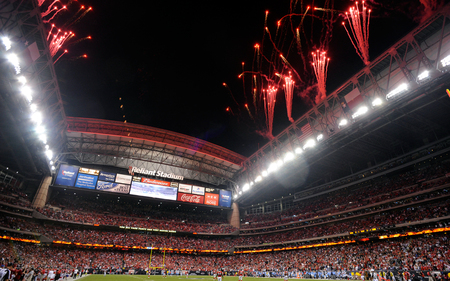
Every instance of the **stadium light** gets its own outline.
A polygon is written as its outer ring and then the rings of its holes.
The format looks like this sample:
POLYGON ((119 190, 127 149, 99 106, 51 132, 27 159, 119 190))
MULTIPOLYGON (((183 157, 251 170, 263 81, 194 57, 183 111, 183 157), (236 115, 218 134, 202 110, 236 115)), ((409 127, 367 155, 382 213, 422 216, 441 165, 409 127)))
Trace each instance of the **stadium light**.
POLYGON ((52 150, 47 150, 45 153, 48 159, 51 160, 53 158, 53 154, 52 150))
POLYGON ((21 93, 28 101, 29 102, 31 103, 32 99, 32 91, 30 87, 28 86, 23 86, 21 89, 21 93))
POLYGON ((40 135, 44 133, 45 132, 45 128, 41 125, 40 125, 36 127, 36 132, 40 135))
POLYGON ((338 124, 339 129, 340 128, 347 125, 348 124, 348 120, 346 119, 341 119, 338 124))
POLYGON ((236 193, 234 196, 234 199, 237 199, 238 197, 238 195, 236 193))
POLYGON ((449 65, 450 65, 450 55, 446 57, 440 61, 443 67, 445 67, 449 65))
POLYGON ((317 141, 321 141, 323 138, 324 137, 323 134, 321 134, 317 136, 317 141))
POLYGON ((353 120, 354 119, 368 112, 368 107, 366 106, 362 106, 360 107, 359 107, 357 111, 352 115, 353 120))
POLYGON ((417 80, 420 81, 421 81, 429 77, 429 71, 427 70, 423 72, 419 75, 418 74, 417 80))
POLYGON ((372 102, 372 106, 375 107, 382 105, 382 100, 379 98, 375 98, 372 102))
POLYGON ((403 83, 396 88, 390 92, 388 94, 386 97, 387 100, 393 97, 405 92, 408 88, 408 85, 405 83, 403 83))
POLYGON ((299 154, 303 153, 303 149, 301 147, 297 147, 295 150, 296 155, 297 154, 299 154))
POLYGON ((314 147, 316 145, 316 141, 315 143, 314 139, 311 139, 307 140, 307 141, 303 147, 303 150, 307 150, 306 149, 314 147))
POLYGON ((39 112, 34 112, 31 116, 33 122, 34 122, 39 125, 42 124, 42 114, 39 112))
POLYGON ((283 165, 283 161, 279 160, 273 162, 269 165, 268 172, 270 173, 274 171, 276 171, 283 165))
POLYGON ((10 39, 7 37, 5 36, 1 38, 3 45, 5 46, 5 50, 8 51, 10 48, 11 50, 12 43, 10 39))
POLYGON ((263 172, 262 170, 262 175, 263 177, 267 177, 268 175, 268 173, 265 169, 263 172))
POLYGON ((18 78, 18 82, 22 84, 23 85, 25 85, 27 83, 27 79, 23 76, 19 76, 18 78))
POLYGON ((255 178, 255 183, 261 181, 262 180, 262 176, 260 175, 255 178))
POLYGON ((45 145, 47 142, 47 136, 43 133, 41 135, 40 133, 38 137, 45 145))
POLYGON ((32 112, 36 112, 37 108, 37 105, 36 104, 32 104, 31 103, 30 108, 32 112))
POLYGON ((12 53, 10 54, 8 54, 7 57, 8 61, 14 66, 16 74, 20 74, 21 70, 18 56, 16 54, 12 53))
POLYGON ((246 185, 245 183, 242 190, 244 191, 244 192, 250 189, 250 186, 247 182, 246 185))
POLYGON ((295 157, 293 153, 292 152, 288 152, 287 154, 286 152, 284 159, 284 163, 286 163, 294 159, 295 157))

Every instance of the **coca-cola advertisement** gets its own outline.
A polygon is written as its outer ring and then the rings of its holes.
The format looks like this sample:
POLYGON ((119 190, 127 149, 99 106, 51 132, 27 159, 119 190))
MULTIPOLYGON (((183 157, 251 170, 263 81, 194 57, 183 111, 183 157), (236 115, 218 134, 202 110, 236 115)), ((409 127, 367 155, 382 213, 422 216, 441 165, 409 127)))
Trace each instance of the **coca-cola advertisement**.
POLYGON ((182 193, 178 193, 178 201, 190 203, 203 204, 204 202, 204 196, 199 195, 182 193))

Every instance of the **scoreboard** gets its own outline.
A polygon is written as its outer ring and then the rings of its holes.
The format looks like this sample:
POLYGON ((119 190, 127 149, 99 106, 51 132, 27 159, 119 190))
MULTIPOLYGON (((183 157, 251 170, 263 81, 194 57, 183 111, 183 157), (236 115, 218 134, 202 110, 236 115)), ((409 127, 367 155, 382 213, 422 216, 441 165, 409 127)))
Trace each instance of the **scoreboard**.
POLYGON ((61 164, 54 180, 54 186, 63 186, 95 190, 114 193, 127 194, 151 198, 190 203, 231 208, 232 195, 230 191, 216 188, 212 188, 175 182, 165 181, 156 179, 117 173, 69 165, 61 164))

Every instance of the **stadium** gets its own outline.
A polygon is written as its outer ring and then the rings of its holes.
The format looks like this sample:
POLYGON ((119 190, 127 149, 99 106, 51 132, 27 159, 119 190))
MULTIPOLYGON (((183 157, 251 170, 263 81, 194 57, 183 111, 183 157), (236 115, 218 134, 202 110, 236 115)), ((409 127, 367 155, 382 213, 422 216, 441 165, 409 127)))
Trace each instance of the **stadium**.
POLYGON ((55 56, 49 32, 44 27, 42 0, 0 1, 1 50, 0 119, 0 246, 2 273, 7 268, 16 274, 16 280, 53 280, 77 278, 112 280, 175 278, 211 279, 219 272, 225 279, 252 278, 390 280, 448 280, 450 273, 450 193, 450 5, 444 5, 350 78, 266 143, 247 157, 211 142, 173 131, 127 122, 67 116, 54 65, 60 57, 55 56))

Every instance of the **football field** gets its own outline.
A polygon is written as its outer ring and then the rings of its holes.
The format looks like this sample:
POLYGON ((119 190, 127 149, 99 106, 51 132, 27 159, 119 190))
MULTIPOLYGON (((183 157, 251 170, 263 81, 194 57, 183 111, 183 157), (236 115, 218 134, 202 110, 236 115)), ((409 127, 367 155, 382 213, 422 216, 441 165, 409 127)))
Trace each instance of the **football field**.
MULTIPOLYGON (((108 275, 104 276, 101 274, 96 275, 92 275, 81 278, 84 281, 134 281, 140 280, 153 281, 198 281, 213 281, 213 276, 190 276, 187 278, 184 276, 169 276, 164 278, 160 275, 153 275, 149 277, 146 275, 108 275)), ((276 281, 284 280, 281 278, 270 278, 244 277, 242 281, 263 281, 261 280, 273 281, 278 280, 276 281)), ((226 276, 222 278, 222 281, 238 281, 238 276, 226 276)), ((306 281, 319 280, 317 279, 301 279, 291 278, 290 280, 299 280, 306 281)))

